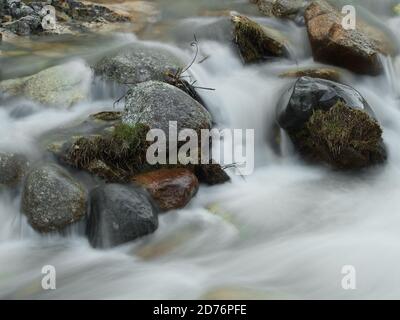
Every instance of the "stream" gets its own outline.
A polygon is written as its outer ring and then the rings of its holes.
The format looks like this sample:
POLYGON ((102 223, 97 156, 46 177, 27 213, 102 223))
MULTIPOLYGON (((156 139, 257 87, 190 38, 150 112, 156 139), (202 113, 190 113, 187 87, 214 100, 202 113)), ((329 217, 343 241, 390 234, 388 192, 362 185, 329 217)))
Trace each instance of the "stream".
MULTIPOLYGON (((199 86, 212 87, 215 91, 199 90, 218 128, 255 129, 255 171, 246 177, 236 176, 229 170, 233 182, 217 186, 201 186, 198 193, 186 208, 160 215, 158 229, 154 234, 119 247, 105 250, 93 249, 79 228, 71 228, 66 235, 40 235, 33 230, 20 210, 20 192, 0 191, 0 299, 191 299, 235 297, 261 299, 353 299, 400 298, 400 111, 400 58, 384 58, 385 73, 377 77, 355 75, 343 70, 342 81, 358 90, 372 107, 383 128, 383 138, 389 151, 388 163, 356 174, 342 173, 323 167, 307 164, 288 146, 282 146, 282 155, 278 155, 269 142, 275 119, 275 107, 283 91, 294 80, 278 77, 278 73, 299 67, 319 66, 313 60, 305 29, 291 21, 263 17, 247 0, 217 1, 158 0, 161 9, 159 20, 138 35, 122 32, 81 40, 73 38, 37 40, 7 49, 20 52, 6 59, 1 67, 3 78, 9 78, 31 74, 46 67, 69 61, 73 72, 86 72, 91 91, 91 98, 67 110, 50 109, 29 101, 14 100, 5 105, 0 101, 0 147, 2 151, 23 152, 34 159, 41 159, 36 140, 44 133, 102 110, 110 110, 119 93, 112 89, 93 84, 93 76, 86 63, 95 56, 129 42, 146 41, 150 46, 167 48, 189 63, 194 53, 190 41, 202 25, 216 21, 218 17, 201 15, 205 11, 233 10, 252 16, 259 22, 277 28, 287 36, 292 44, 291 52, 295 59, 278 59, 258 65, 244 66, 235 50, 223 41, 218 41, 218 30, 215 31, 216 40, 199 37, 200 58, 210 56, 202 63, 196 63, 189 69, 199 86), (42 268, 45 264, 54 266, 57 273, 57 290, 42 290, 42 268), (356 290, 342 289, 342 266, 353 266, 356 271, 356 290)), ((364 10, 374 12, 387 28, 391 29, 400 43, 400 17, 389 17, 384 8, 392 1, 346 1, 364 5, 364 10)))

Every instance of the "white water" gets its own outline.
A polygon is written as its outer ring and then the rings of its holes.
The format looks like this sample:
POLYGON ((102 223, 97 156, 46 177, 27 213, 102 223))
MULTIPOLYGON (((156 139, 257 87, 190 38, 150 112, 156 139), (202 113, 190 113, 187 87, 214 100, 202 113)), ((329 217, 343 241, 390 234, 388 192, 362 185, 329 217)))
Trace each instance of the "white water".
MULTIPOLYGON (((234 176, 232 183, 214 187, 203 187, 187 208, 160 216, 160 227, 154 235, 122 247, 105 251, 92 249, 84 238, 73 232, 67 237, 44 237, 37 234, 29 227, 19 209, 19 195, 3 192, 0 197, 0 298, 70 298, 197 299, 214 290, 223 288, 249 293, 255 298, 400 298, 400 157, 400 102, 397 90, 400 82, 399 62, 387 63, 387 73, 379 78, 353 76, 345 72, 345 81, 359 90, 372 106, 384 130, 384 139, 390 152, 386 166, 369 170, 361 175, 346 175, 326 169, 304 164, 292 153, 279 158, 268 144, 268 133, 274 122, 274 108, 282 89, 291 82, 275 76, 280 71, 295 67, 295 62, 279 61, 261 66, 243 67, 235 53, 222 44, 203 41, 201 45, 202 53, 211 55, 207 61, 191 69, 200 85, 216 88, 214 92, 201 92, 221 127, 250 128, 256 130, 256 172, 244 180, 234 176), (41 288, 41 270, 44 265, 54 265, 57 271, 57 290, 45 291, 41 288), (353 265, 356 269, 357 289, 346 291, 341 286, 343 265, 353 265)), ((0 147, 9 151, 26 151, 34 158, 39 156, 36 152, 35 139, 41 133, 111 105, 111 101, 89 102, 83 103, 69 111, 53 111, 36 106, 32 115, 18 119, 10 117, 11 108, 0 108, 0 147)), ((313 64, 306 45, 297 52, 300 67, 313 64)), ((172 49, 190 60, 191 52, 172 49)), ((399 25, 396 20, 388 21, 389 26, 399 25)), ((305 31, 290 25, 297 33, 305 31)))

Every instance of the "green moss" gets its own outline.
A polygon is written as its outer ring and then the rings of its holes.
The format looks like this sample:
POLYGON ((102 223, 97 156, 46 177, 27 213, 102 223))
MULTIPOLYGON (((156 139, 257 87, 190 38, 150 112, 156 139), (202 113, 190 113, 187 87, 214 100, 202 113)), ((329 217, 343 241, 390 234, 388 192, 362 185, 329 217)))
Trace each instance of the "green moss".
POLYGON ((280 36, 277 35, 271 36, 272 29, 268 31, 266 27, 264 27, 244 16, 233 16, 232 21, 234 25, 234 42, 237 44, 243 58, 244 62, 249 63, 265 60, 267 57, 274 56, 284 56, 286 51, 282 41, 277 40, 280 36))
POLYGON ((146 164, 146 151, 149 145, 146 139, 147 132, 149 131, 149 127, 142 124, 137 124, 133 126, 125 124, 118 124, 112 133, 104 136, 81 137, 69 146, 64 160, 71 165, 77 168, 93 171, 91 168, 97 168, 94 173, 110 180, 120 180, 127 179, 139 171, 146 164), (98 171, 104 168, 103 175, 98 171), (99 163, 103 164, 101 166, 93 165, 99 163))
POLYGON ((382 129, 376 121, 363 111, 349 108, 343 102, 339 102, 328 111, 316 110, 310 118, 302 130, 291 134, 291 136, 300 151, 309 158, 328 163, 336 167, 345 169, 365 167, 376 162, 382 162, 386 156, 382 143, 382 129))

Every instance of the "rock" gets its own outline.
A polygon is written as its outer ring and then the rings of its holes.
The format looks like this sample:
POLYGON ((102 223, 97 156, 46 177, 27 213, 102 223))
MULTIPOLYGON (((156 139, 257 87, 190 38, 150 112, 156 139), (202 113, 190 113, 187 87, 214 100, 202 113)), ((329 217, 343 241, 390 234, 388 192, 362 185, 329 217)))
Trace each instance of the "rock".
POLYGON ((146 135, 149 130, 148 126, 140 124, 131 125, 119 123, 112 128, 112 131, 104 131, 96 135, 88 135, 75 137, 62 145, 59 149, 54 152, 62 162, 76 168, 85 170, 109 182, 126 182, 135 174, 143 170, 147 166, 146 157, 146 152, 149 144, 146 140, 146 135))
POLYGON ((158 205, 162 211, 166 211, 185 207, 196 193, 199 186, 197 178, 189 169, 178 168, 176 169, 162 169, 141 174, 134 177, 133 181, 147 189, 147 190, 158 205))
POLYGON ((339 101, 341 101, 355 109, 363 110, 373 117, 375 116, 371 108, 361 94, 351 87, 346 85, 327 80, 307 77, 301 77, 291 86, 287 90, 279 101, 277 111, 277 120, 279 125, 285 130, 300 129, 308 120, 316 108, 327 111, 339 101))
POLYGON ((195 174, 200 182, 210 185, 213 185, 222 184, 226 182, 230 181, 230 177, 228 175, 223 169, 220 164, 214 163, 210 163, 212 164, 200 164, 195 166, 195 174))
POLYGON ((99 4, 86 2, 82 1, 72 0, 64 1, 66 0, 53 0, 52 4, 56 9, 65 13, 73 19, 83 21, 93 22, 102 19, 108 22, 129 22, 130 18, 125 14, 121 14, 105 6, 99 4))
POLYGON ((11 153, 0 153, 0 184, 9 187, 15 187, 21 182, 25 175, 28 168, 28 161, 25 156, 19 154, 11 153))
POLYGON ((357 169, 384 162, 387 156, 382 137, 382 130, 375 118, 373 111, 363 97, 351 87, 327 80, 302 77, 282 96, 277 109, 277 122, 288 134, 296 148, 307 160, 326 163, 337 169, 357 169))
POLYGON ((87 195, 84 187, 62 168, 53 164, 45 164, 32 169, 27 175, 22 195, 22 210, 26 215, 31 226, 36 230, 40 232, 45 232, 58 231, 63 229, 67 226, 81 219, 85 216, 87 207, 87 195))
POLYGON ((342 23, 343 16, 339 11, 324 1, 319 1, 313 1, 306 10, 305 15, 308 33, 313 53, 314 59, 317 61, 334 65, 346 68, 356 73, 374 75, 381 73, 383 69, 379 54, 387 55, 394 54, 396 50, 392 47, 392 42, 386 34, 357 18, 357 28, 354 30, 343 30, 342 23))
POLYGON ((106 80, 114 81, 120 84, 129 84, 133 85, 139 83, 151 80, 164 81, 166 73, 168 69, 179 69, 183 64, 173 54, 166 50, 161 48, 156 48, 141 44, 136 43, 119 49, 116 53, 102 59, 94 65, 93 69, 94 69, 96 75, 100 76, 106 80))
POLYGON ((41 24, 41 18, 37 15, 28 15, 30 16, 25 16, 17 20, 7 23, 3 24, 4 28, 8 29, 18 35, 25 36, 27 36, 34 32, 38 29, 41 24))
POLYGON ((154 81, 149 81, 137 85, 129 90, 125 98, 125 113, 122 119, 124 123, 132 124, 140 122, 147 125, 151 128, 160 129, 164 131, 168 137, 169 127, 169 121, 177 121, 177 131, 187 128, 192 129, 199 133, 201 129, 211 129, 211 116, 207 110, 200 104, 178 88, 162 82, 154 81))
POLYGON ((90 243, 95 247, 111 247, 126 243, 154 232, 158 226, 158 215, 152 204, 145 193, 139 188, 115 184, 109 184, 97 188, 91 192, 91 206, 90 213, 87 224, 87 233, 90 243))
POLYGON ((304 24, 304 19, 303 15, 309 1, 310 0, 251 0, 252 2, 257 4, 260 12, 266 16, 271 17, 285 18, 293 20, 299 24, 304 24))
POLYGON ((269 59, 272 57, 285 57, 289 56, 287 46, 287 42, 283 36, 277 31, 257 23, 244 16, 234 15, 232 18, 232 22, 234 26, 233 34, 233 38, 239 49, 242 57, 245 63, 259 62, 260 61, 269 59))
POLYGON ((299 78, 304 76, 314 78, 329 80, 337 82, 339 81, 341 76, 339 71, 335 69, 327 68, 306 68, 302 69, 291 70, 281 73, 279 76, 283 78, 299 78))
POLYGON ((90 90, 91 80, 91 73, 90 68, 78 61, 73 61, 68 63, 46 69, 34 75, 22 78, 7 80, 0 82, 0 91, 12 96, 15 95, 22 95, 35 101, 49 106, 53 106, 59 108, 66 107, 70 107, 79 102, 88 98, 90 90))

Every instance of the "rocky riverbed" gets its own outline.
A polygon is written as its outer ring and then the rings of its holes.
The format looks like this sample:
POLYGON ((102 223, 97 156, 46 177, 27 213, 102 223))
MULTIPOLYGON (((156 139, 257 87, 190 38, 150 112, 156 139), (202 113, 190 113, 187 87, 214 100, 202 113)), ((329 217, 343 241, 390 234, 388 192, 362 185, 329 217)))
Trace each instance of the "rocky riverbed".
MULTIPOLYGON (((0 262, 0 289, 1 298, 232 298, 375 297, 378 280, 378 292, 388 297, 396 296, 398 289, 385 275, 393 273, 400 262, 394 254, 397 248, 397 199, 399 153, 395 147, 400 134, 400 61, 398 56, 400 19, 395 1, 383 1, 376 12, 372 2, 357 7, 357 29, 343 30, 340 1, 242 0, 232 4, 228 1, 104 1, 52 0, 46 1, 0 0, 0 219, 0 262), (254 129, 255 170, 250 176, 240 174, 241 163, 210 160, 201 163, 201 152, 220 155, 215 145, 196 145, 195 161, 160 164, 149 163, 147 153, 151 144, 147 137, 151 129, 162 129, 171 140, 170 123, 180 130, 243 129, 254 129), (355 296, 339 288, 342 265, 355 265, 367 279, 355 296), (59 279, 56 291, 48 292, 39 288, 42 265, 55 265, 59 279), (377 278, 371 266, 378 255, 386 272, 377 278)), ((231 154, 238 146, 230 145, 231 154)))

